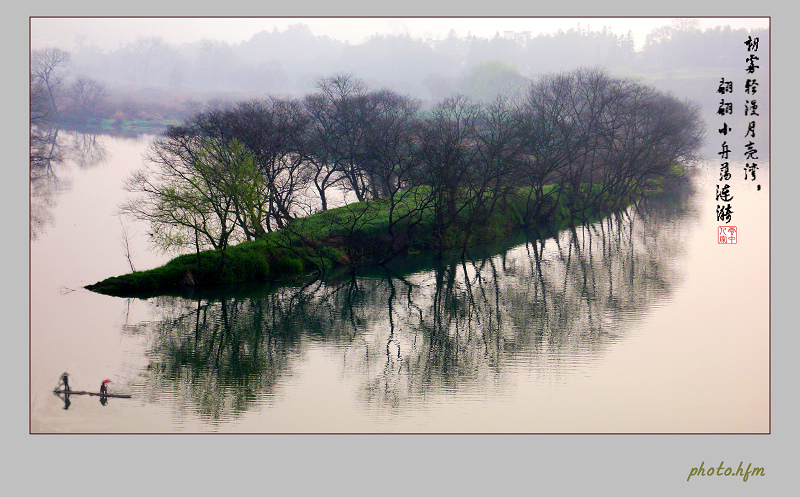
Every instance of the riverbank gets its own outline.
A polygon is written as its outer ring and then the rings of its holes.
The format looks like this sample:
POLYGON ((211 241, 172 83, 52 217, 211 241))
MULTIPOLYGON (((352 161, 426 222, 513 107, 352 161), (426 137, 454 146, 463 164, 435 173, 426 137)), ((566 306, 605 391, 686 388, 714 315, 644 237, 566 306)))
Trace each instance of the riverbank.
POLYGON ((163 132, 168 126, 178 124, 178 121, 130 119, 92 118, 78 121, 72 120, 65 120, 58 123, 62 128, 88 133, 103 133, 112 134, 116 133, 127 134, 137 134, 148 133, 157 134, 163 132))
POLYGON ((570 225, 596 220, 635 201, 643 195, 654 194, 683 173, 683 168, 674 168, 668 177, 652 179, 638 194, 621 198, 606 196, 597 199, 595 188, 589 188, 580 195, 553 195, 554 185, 547 186, 544 193, 547 199, 532 218, 529 190, 523 189, 503 198, 486 218, 475 219, 473 211, 461 205, 447 230, 438 229, 434 208, 425 203, 429 192, 407 191, 400 198, 358 202, 293 220, 289 226, 266 234, 259 239, 232 245, 225 250, 205 250, 178 256, 161 267, 108 278, 84 288, 102 294, 126 297, 144 297, 179 292, 188 288, 203 289, 256 282, 284 283, 333 271, 355 271, 366 266, 383 264, 397 257, 429 257, 459 251, 464 256, 466 249, 495 245, 523 233, 532 233, 536 236, 552 234, 570 225))

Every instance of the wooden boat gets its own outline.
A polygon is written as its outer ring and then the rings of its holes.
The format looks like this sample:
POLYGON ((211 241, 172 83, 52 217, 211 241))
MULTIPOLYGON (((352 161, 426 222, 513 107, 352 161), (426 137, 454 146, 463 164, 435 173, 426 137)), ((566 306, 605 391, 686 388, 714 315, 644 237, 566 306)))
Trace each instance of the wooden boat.
POLYGON ((115 398, 131 398, 131 395, 123 394, 101 393, 97 392, 77 391, 71 390, 67 391, 63 390, 54 390, 54 393, 58 394, 79 395, 85 395, 102 397, 115 398))

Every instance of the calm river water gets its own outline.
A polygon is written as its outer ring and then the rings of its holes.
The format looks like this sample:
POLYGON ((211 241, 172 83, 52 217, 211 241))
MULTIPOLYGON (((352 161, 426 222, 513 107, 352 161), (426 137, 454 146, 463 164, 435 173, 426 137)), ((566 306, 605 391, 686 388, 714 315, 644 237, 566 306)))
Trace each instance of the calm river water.
MULTIPOLYGON (((603 221, 543 239, 524 239, 463 262, 412 261, 350 279, 318 281, 305 286, 239 288, 211 294, 141 299, 112 298, 84 290, 84 285, 130 271, 116 209, 125 197, 121 181, 137 166, 151 136, 128 138, 61 132, 69 156, 44 183, 34 185, 32 203, 30 355, 30 421, 32 433, 195 433, 199 432, 298 433, 412 432, 417 433, 766 433, 769 429, 769 166, 759 163, 758 181, 731 179, 737 244, 718 244, 715 190, 720 170, 717 163, 700 164, 680 192, 647 200, 603 221), (111 379, 110 392, 130 394, 130 399, 110 398, 104 406, 97 397, 71 395, 68 405, 52 391, 66 370, 73 390, 98 391, 102 380, 111 379)), ((170 259, 147 246, 146 226, 124 220, 135 269, 149 269, 170 259)))

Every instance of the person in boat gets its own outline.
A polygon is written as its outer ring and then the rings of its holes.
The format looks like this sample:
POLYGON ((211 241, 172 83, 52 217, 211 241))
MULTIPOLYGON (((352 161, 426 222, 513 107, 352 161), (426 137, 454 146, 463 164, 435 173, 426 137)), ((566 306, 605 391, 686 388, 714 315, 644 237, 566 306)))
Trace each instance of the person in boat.
POLYGON ((104 380, 101 384, 100 390, 100 394, 104 397, 107 393, 107 383, 111 382, 109 381, 111 380, 104 380))
POLYGON ((68 380, 68 375, 65 371, 59 378, 59 381, 54 393, 60 398, 64 401, 64 410, 68 409, 70 405, 70 390, 68 380))
POLYGON ((70 389, 69 387, 68 380, 68 375, 66 372, 62 374, 61 379, 61 385, 63 385, 63 389, 65 393, 68 393, 70 389))

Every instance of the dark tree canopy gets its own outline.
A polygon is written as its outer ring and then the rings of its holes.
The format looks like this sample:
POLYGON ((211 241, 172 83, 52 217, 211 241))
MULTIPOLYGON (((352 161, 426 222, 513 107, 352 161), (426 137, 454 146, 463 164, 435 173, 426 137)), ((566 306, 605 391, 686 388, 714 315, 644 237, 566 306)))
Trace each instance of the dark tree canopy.
MULTIPOLYGON (((230 239, 254 240, 273 230, 287 227, 295 218, 329 208, 330 195, 350 195, 357 201, 380 201, 388 206, 388 235, 392 253, 408 243, 409 228, 428 216, 440 251, 451 247, 454 229, 464 249, 483 221, 508 208, 510 199, 523 200, 526 207, 520 215, 529 223, 550 217, 557 205, 565 205, 578 218, 589 212, 617 207, 639 194, 648 179, 665 175, 674 163, 692 159, 701 144, 704 131, 698 107, 631 79, 614 78, 597 69, 581 69, 538 79, 519 92, 506 92, 486 101, 456 93, 426 111, 417 100, 388 89, 373 90, 352 74, 339 74, 317 81, 317 91, 300 99, 267 98, 199 112, 179 126, 172 126, 152 147, 149 159, 154 169, 140 171, 130 182, 131 190, 142 195, 127 205, 127 212, 151 221, 166 243, 192 242, 186 233, 201 234, 214 248, 224 248, 230 239)), ((367 209, 358 207, 335 231, 341 236, 369 218, 367 209)))

